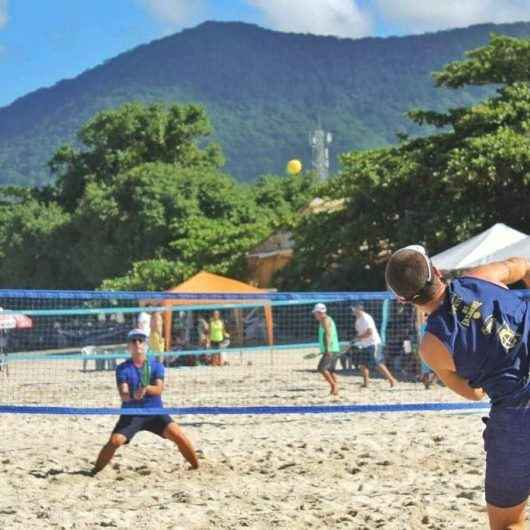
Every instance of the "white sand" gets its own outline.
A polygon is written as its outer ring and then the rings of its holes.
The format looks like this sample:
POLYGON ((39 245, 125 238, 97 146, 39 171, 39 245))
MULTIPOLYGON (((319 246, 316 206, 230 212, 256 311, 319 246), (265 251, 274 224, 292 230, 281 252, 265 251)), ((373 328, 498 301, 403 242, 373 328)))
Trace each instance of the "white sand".
MULTIPOLYGON (((187 416, 179 419, 185 431, 203 452, 200 470, 190 472, 174 445, 149 433, 140 433, 128 447, 120 449, 110 466, 94 478, 86 475, 117 419, 111 416, 87 417, 0 415, 2 438, 0 449, 0 529, 95 529, 103 527, 149 529, 342 529, 487 529, 483 495, 484 458, 480 414, 429 413, 421 414, 388 413, 384 414, 336 414, 268 416, 187 416)), ((328 389, 321 376, 308 370, 316 362, 299 360, 294 364, 248 364, 248 358, 227 367, 169 371, 166 401, 167 405, 216 404, 329 404, 328 389)), ((359 389, 359 376, 342 377, 342 396, 333 403, 457 401, 456 397, 440 386, 427 391, 420 384, 404 383, 392 391, 384 380, 374 380, 371 389, 359 389)), ((111 372, 80 373, 77 367, 71 369, 77 383, 69 390, 65 382, 55 381, 49 395, 62 400, 62 405, 116 405, 111 372)), ((16 375, 10 375, 11 382, 3 386, 4 396, 29 396, 31 392, 15 389, 16 375)), ((39 388, 39 398, 48 391, 39 388)))

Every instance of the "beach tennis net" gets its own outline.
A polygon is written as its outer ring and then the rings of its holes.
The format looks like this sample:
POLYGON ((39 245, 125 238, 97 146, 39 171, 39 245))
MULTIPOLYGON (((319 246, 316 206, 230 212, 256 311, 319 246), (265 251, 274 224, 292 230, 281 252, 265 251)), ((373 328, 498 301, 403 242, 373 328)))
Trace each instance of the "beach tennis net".
POLYGON ((218 293, 212 294, 133 292, 31 291, 3 291, 0 296, 0 412, 122 413, 114 373, 117 365, 130 357, 127 347, 127 333, 138 325, 139 318, 154 315, 162 325, 163 346, 149 352, 165 365, 164 404, 171 409, 193 408, 199 411, 219 407, 324 407, 338 404, 423 402, 452 400, 452 396, 440 387, 433 388, 425 395, 419 382, 422 370, 417 351, 421 333, 421 321, 412 306, 397 303, 389 293, 218 293), (385 363, 401 383, 391 390, 385 380, 375 379, 373 383, 378 392, 363 392, 355 355, 338 357, 336 361, 341 397, 330 402, 329 389, 316 369, 319 360, 318 323, 311 312, 316 303, 326 303, 328 314, 335 320, 342 351, 346 353, 355 334, 352 307, 360 304, 374 319, 384 345, 385 363), (214 347, 206 342, 204 322, 208 323, 214 311, 218 311, 228 334, 214 347))

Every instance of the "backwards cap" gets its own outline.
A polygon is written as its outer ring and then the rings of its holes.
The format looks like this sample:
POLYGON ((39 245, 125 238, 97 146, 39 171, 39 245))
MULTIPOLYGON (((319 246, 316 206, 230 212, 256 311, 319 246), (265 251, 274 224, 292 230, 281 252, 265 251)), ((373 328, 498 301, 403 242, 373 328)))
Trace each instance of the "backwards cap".
POLYGON ((433 267, 424 247, 420 245, 410 245, 396 251, 390 258, 387 264, 385 274, 386 282, 389 288, 397 297, 401 302, 413 302, 425 294, 425 290, 432 285, 434 278, 433 267))

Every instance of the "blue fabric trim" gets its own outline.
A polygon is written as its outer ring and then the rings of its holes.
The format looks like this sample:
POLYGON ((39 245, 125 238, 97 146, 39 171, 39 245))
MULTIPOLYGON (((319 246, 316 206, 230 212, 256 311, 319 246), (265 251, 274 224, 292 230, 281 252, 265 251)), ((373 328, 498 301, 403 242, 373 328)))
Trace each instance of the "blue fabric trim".
POLYGON ((470 403, 419 403, 385 404, 334 405, 284 406, 259 406, 237 407, 213 407, 203 406, 193 407, 145 408, 87 408, 65 407, 31 406, 0 406, 0 413, 21 414, 74 415, 159 415, 163 414, 186 415, 259 415, 292 414, 348 413, 369 413, 412 412, 483 410, 490 408, 490 403, 468 402, 470 403))
POLYGON ((101 300, 105 299, 116 300, 151 300, 155 299, 168 300, 264 300, 290 301, 309 300, 313 301, 332 300, 379 300, 392 299, 393 295, 388 292, 283 292, 257 293, 179 293, 144 291, 105 291, 61 290, 18 290, 0 289, 0 298, 56 299, 79 300, 101 300))

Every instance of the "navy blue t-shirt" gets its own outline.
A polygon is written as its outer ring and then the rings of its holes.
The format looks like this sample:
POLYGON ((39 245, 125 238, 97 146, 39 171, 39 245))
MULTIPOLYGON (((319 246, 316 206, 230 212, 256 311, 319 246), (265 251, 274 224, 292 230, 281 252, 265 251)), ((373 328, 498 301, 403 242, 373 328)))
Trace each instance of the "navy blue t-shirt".
POLYGON ((528 383, 529 361, 530 307, 528 302, 517 292, 509 290, 491 282, 471 277, 460 277, 449 283, 444 303, 428 317, 427 331, 437 337, 453 355, 457 373, 469 382, 472 388, 483 388, 494 404, 513 405, 527 401, 530 397, 530 391, 528 383))
MULTIPOLYGON (((116 372, 116 381, 118 385, 126 382, 129 386, 130 395, 134 396, 135 391, 141 387, 143 372, 143 367, 136 367, 131 358, 117 365, 116 372)), ((161 396, 147 395, 140 400, 132 399, 121 404, 125 408, 159 408, 163 407, 161 396)), ((149 363, 150 373, 150 378, 149 385, 154 385, 156 379, 164 380, 164 366, 154 358, 148 358, 145 360, 149 363)))

